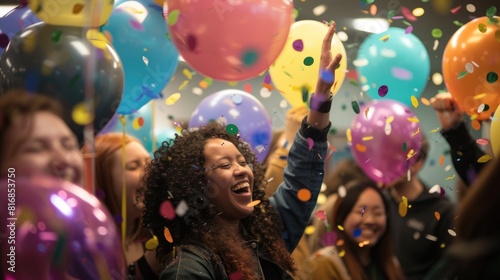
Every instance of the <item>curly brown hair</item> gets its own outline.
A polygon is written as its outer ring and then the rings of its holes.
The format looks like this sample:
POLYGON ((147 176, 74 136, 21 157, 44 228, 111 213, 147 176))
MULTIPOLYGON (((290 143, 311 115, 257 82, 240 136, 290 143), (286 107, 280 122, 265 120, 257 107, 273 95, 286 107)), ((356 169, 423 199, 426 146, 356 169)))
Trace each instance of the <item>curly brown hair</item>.
POLYGON ((262 246, 258 249, 264 253, 266 257, 290 272, 295 273, 293 261, 282 237, 282 229, 278 214, 265 197, 264 187, 265 187, 264 171, 251 150, 250 146, 237 136, 229 134, 223 125, 216 122, 211 122, 205 126, 199 129, 191 131, 183 130, 182 135, 176 135, 175 139, 163 142, 161 147, 154 153, 154 159, 146 168, 146 173, 144 178, 146 187, 145 196, 145 209, 143 215, 143 225, 152 230, 158 239, 157 257, 161 262, 165 262, 175 246, 196 242, 200 242, 206 245, 217 255, 222 259, 227 275, 237 271, 242 274, 244 279, 255 279, 252 269, 248 266, 248 261, 252 259, 252 252, 240 243, 241 239, 228 237, 228 233, 214 219, 219 212, 215 206, 209 202, 206 191, 207 181, 203 167, 205 163, 204 148, 207 139, 220 138, 232 142, 252 167, 255 180, 252 196, 253 200, 261 200, 260 204, 255 207, 251 215, 241 220, 239 230, 245 240, 258 240, 262 246), (168 219, 162 216, 160 209, 168 200, 176 210, 182 204, 186 204, 188 208, 184 215, 178 215, 173 219, 168 219), (169 229, 173 242, 168 242, 164 236, 165 227, 169 229))

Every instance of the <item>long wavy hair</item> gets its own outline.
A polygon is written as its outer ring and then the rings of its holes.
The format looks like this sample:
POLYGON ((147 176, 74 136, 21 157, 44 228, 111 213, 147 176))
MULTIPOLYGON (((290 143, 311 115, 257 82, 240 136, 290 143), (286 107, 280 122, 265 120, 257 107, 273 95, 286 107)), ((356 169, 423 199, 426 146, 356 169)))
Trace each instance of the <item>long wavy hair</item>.
MULTIPOLYGON (((389 206, 386 200, 378 187, 371 183, 362 181, 351 181, 346 187, 347 191, 345 197, 339 197, 334 207, 335 218, 334 216, 335 225, 343 225, 346 219, 362 193, 368 189, 372 189, 376 191, 382 199, 384 205, 384 209, 387 216, 386 230, 375 245, 372 247, 370 252, 372 261, 376 262, 377 265, 383 269, 386 279, 393 280, 400 280, 405 278, 400 268, 394 261, 394 256, 390 231, 389 206)), ((346 235, 345 231, 342 231, 335 227, 336 232, 340 239, 344 239, 344 244, 341 246, 345 253, 343 260, 350 275, 351 279, 368 280, 369 278, 364 271, 363 267, 360 262, 357 252, 360 246, 355 243, 346 235)))
POLYGON ((263 170, 249 146, 237 136, 229 134, 223 125, 216 122, 212 122, 201 128, 190 132, 185 130, 173 139, 163 142, 161 147, 154 153, 154 159, 146 168, 146 173, 144 178, 146 186, 143 219, 144 226, 151 229, 158 238, 157 257, 161 262, 165 263, 175 246, 196 242, 200 242, 204 244, 220 257, 228 275, 234 272, 242 273, 244 279, 256 279, 253 271, 248 263, 252 258, 252 251, 241 244, 242 238, 228 236, 227 232, 214 219, 219 212, 215 205, 211 204, 205 192, 207 181, 204 168, 205 160, 203 152, 207 139, 220 138, 232 142, 249 163, 253 166, 254 184, 252 195, 253 200, 261 200, 260 204, 255 207, 251 215, 241 220, 239 230, 245 240, 258 240, 262 246, 258 249, 272 261, 291 273, 295 272, 293 261, 282 238, 279 217, 276 211, 265 197, 264 187, 266 183, 263 170), (163 216, 160 210, 164 203, 169 204, 178 212, 173 220, 163 216), (169 231, 172 238, 171 243, 165 239, 165 228, 169 231), (182 213, 182 205, 187 205, 187 211, 182 213))

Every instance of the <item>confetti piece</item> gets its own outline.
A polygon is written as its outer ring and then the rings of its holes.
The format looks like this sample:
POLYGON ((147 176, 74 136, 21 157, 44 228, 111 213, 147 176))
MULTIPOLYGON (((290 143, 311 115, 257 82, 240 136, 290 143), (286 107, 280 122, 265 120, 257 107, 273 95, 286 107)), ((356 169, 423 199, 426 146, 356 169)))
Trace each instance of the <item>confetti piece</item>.
POLYGON ((370 15, 375 16, 377 13, 377 6, 374 4, 370 6, 370 15))
POLYGON ((173 220, 175 217, 176 216, 175 211, 173 205, 170 200, 165 200, 160 206, 159 213, 165 218, 169 220, 173 220))
POLYGON ((413 26, 409 25, 411 26, 408 26, 405 30, 405 34, 408 34, 412 32, 413 30, 413 26))
POLYGON ((51 41, 57 44, 58 43, 60 43, 62 36, 62 32, 64 31, 60 30, 58 30, 54 31, 51 35, 51 41))
POLYGON ((461 79, 467 75, 469 73, 467 71, 464 71, 460 72, 457 78, 457 79, 461 79))
POLYGON ((255 200, 253 201, 248 204, 247 203, 247 207, 253 207, 261 203, 261 201, 259 200, 255 200))
POLYGON ((304 57, 303 64, 307 66, 311 66, 314 62, 314 58, 313 58, 309 56, 305 58, 304 57))
POLYGON ((145 246, 147 250, 152 250, 156 249, 159 244, 157 237, 155 235, 145 243, 145 246))
POLYGON ((431 33, 433 38, 438 39, 440 39, 443 35, 443 34, 442 30, 438 28, 433 28, 435 29, 432 29, 431 33))
POLYGON ((361 113, 360 112, 360 108, 359 105, 357 101, 352 101, 351 104, 353 111, 357 114, 361 113))
POLYGON ((419 119, 416 117, 410 117, 412 118, 407 118, 408 121, 414 123, 419 123, 419 119))
POLYGON ((229 124, 226 126, 226 130, 229 134, 234 135, 236 135, 238 132, 239 131, 237 126, 233 124, 229 124))
POLYGON ((320 220, 325 220, 327 219, 326 212, 323 210, 319 210, 315 212, 315 217, 319 219, 320 220))
POLYGON ((311 138, 307 138, 307 141, 309 150, 310 152, 313 147, 314 145, 314 140, 311 138))
POLYGON ((294 50, 299 52, 303 51, 304 45, 303 41, 300 39, 295 40, 292 44, 292 46, 294 50))
POLYGON ((190 80, 191 78, 192 80, 192 75, 190 71, 186 68, 182 70, 182 72, 185 77, 190 80))
POLYGON ((366 136, 362 138, 362 141, 366 141, 373 140, 374 137, 372 136, 366 136))
POLYGON ((252 85, 249 83, 245 83, 244 87, 244 91, 251 94, 252 92, 252 85))
POLYGON ((385 97, 387 94, 389 90, 387 85, 383 85, 379 87, 378 91, 378 95, 381 97, 385 97))
POLYGON ((185 80, 179 85, 178 90, 180 91, 182 90, 188 85, 189 81, 190 80, 185 80))
POLYGON ((451 175, 453 176, 446 177, 445 180, 451 180, 455 179, 456 175, 451 175))
POLYGON ((344 230, 343 226, 339 225, 337 225, 337 227, 340 231, 344 231, 344 230))
POLYGON ((487 28, 485 24, 481 23, 479 24, 478 25, 478 29, 481 33, 485 33, 487 30, 487 28))
POLYGON ((481 139, 483 138, 479 139, 476 140, 477 144, 485 146, 486 145, 488 145, 489 141, 486 139, 481 139))
POLYGON ((412 94, 411 98, 411 102, 413 107, 416 108, 418 107, 419 103, 418 104, 418 99, 414 96, 412 94))
POLYGON ((362 232, 363 231, 359 228, 355 228, 357 229, 354 229, 353 233, 353 237, 356 238, 360 236, 361 236, 362 232))
POLYGON ((312 195, 309 189, 303 188, 298 191, 297 196, 299 199, 300 200, 305 202, 310 200, 312 196, 312 195))
POLYGON ((481 127, 481 123, 476 119, 474 119, 473 121, 472 119, 471 125, 473 129, 478 131, 478 129, 479 131, 481 127))
POLYGON ((405 202, 400 202, 399 205, 398 210, 399 214, 401 217, 405 217, 407 214, 408 207, 403 203, 405 202))
POLYGON ((338 254, 340 258, 341 257, 345 256, 345 250, 341 250, 338 254))
POLYGON ((170 243, 174 242, 173 241, 172 235, 171 234, 168 228, 166 227, 165 226, 164 232, 164 236, 166 240, 170 243))
POLYGON ((315 226, 311 225, 309 227, 308 225, 305 229, 304 233, 307 235, 312 235, 316 230, 315 226))
POLYGON ((390 123, 386 123, 384 129, 384 131, 386 135, 390 135, 392 131, 392 127, 390 123))
POLYGON ((403 196, 402 197, 402 201, 407 208, 409 204, 408 205, 408 201, 407 197, 403 196))
POLYGON ((445 158, 444 155, 441 155, 439 159, 439 166, 442 166, 444 163, 445 158))
POLYGON ((171 95, 167 98, 166 97, 165 104, 168 105, 173 105, 180 99, 181 95, 180 93, 175 93, 171 95))
POLYGON ((448 229, 448 233, 452 236, 456 236, 456 232, 454 230, 450 229, 448 229))
POLYGON ((90 108, 85 102, 81 102, 74 106, 72 113, 72 117, 73 121, 79 125, 85 125, 89 124, 94 121, 94 116, 93 112, 90 108))
POLYGON ((181 12, 177 9, 175 9, 170 12, 167 17, 167 22, 169 26, 175 25, 177 21, 180 13, 181 12))
POLYGON ((388 34, 383 36, 378 40, 386 42, 389 40, 390 36, 390 34, 388 34))
POLYGON ((352 141, 351 129, 349 127, 346 131, 346 138, 349 143, 353 142, 352 141))
MULTIPOLYGON (((189 208, 188 204, 183 200, 181 200, 177 206, 175 212, 179 217, 183 217, 189 208)), ((173 196, 171 195, 169 196, 173 198, 173 196)), ((170 158, 169 160, 171 160, 170 158)))
POLYGON ((74 15, 75 14, 76 15, 81 13, 84 7, 84 5, 82 4, 75 4, 73 7, 72 11, 74 15))
POLYGON ((328 246, 335 245, 338 240, 338 236, 336 232, 334 231, 329 231, 324 234, 323 234, 321 238, 321 242, 323 246, 328 246))
POLYGON ((429 234, 426 234, 425 238, 431 241, 437 241, 437 237, 429 234))
POLYGON ((244 52, 241 57, 241 61, 242 61, 244 66, 249 67, 253 66, 259 59, 259 54, 257 51, 253 50, 248 50, 244 52))
POLYGON ((242 104, 243 101, 243 97, 241 95, 237 94, 236 94, 232 96, 232 100, 233 104, 238 105, 242 104))
POLYGON ((356 150, 363 153, 366 152, 366 148, 367 150, 366 146, 362 145, 358 143, 357 143, 355 147, 356 147, 356 150))
POLYGON ((407 20, 412 21, 417 21, 417 19, 411 12, 409 8, 405 7, 401 7, 401 11, 403 15, 407 20))
POLYGON ((485 163, 491 160, 493 158, 489 155, 484 155, 480 157, 477 161, 479 163, 485 163))
POLYGON ((453 14, 459 13, 458 12, 461 8, 461 6, 458 6, 454 8, 449 11, 453 14))
POLYGON ((486 77, 487 82, 491 84, 496 82, 498 79, 498 74, 494 72, 489 72, 486 77))
POLYGON ((435 212, 434 215, 437 221, 441 220, 440 219, 440 213, 439 212, 435 212))

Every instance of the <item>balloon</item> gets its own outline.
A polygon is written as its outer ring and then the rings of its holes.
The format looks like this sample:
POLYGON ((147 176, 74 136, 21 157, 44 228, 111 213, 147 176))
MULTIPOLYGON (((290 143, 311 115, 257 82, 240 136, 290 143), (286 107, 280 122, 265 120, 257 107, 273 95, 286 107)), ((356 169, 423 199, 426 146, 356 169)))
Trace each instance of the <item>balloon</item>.
POLYGON ((152 0, 142 0, 138 1, 116 1, 115 7, 107 25, 103 27, 103 32, 108 32, 113 38, 112 44, 122 61, 125 78, 124 90, 122 100, 117 110, 118 114, 130 114, 139 109, 152 99, 158 98, 177 68, 179 54, 171 40, 167 37, 168 31, 162 15, 162 7, 157 6, 152 0))
MULTIPOLYGON (((125 133, 133 136, 139 139, 148 152, 153 156, 154 151, 160 147, 163 141, 175 138, 175 134, 179 132, 172 126, 166 126, 165 124, 159 125, 156 123, 153 129, 153 117, 152 108, 154 105, 151 101, 134 113, 123 116, 125 125, 125 133), (155 146, 153 146, 153 134, 154 132, 155 146)), ((124 127, 119 115, 115 114, 105 127, 103 128, 99 134, 103 134, 111 132, 123 132, 124 127)))
POLYGON ((28 0, 28 4, 33 13, 44 22, 52 25, 81 27, 99 27, 106 23, 112 11, 114 0, 87 0, 83 2, 75 0, 53 1, 55 0, 28 0))
POLYGON ((293 19, 293 0, 253 0, 237 1, 221 0, 216 1, 190 0, 167 0, 165 7, 169 7, 165 11, 173 42, 186 62, 197 71, 206 76, 223 81, 239 81, 255 77, 265 71, 279 55, 286 41, 293 19))
POLYGON ((2 17, 0 19, 0 55, 1 55, 12 37, 20 31, 25 28, 33 24, 40 22, 40 19, 37 18, 27 6, 20 5, 10 11, 2 17))
POLYGON ((94 29, 85 29, 77 27, 68 27, 37 23, 25 29, 16 35, 0 58, 0 94, 17 87, 24 88, 29 91, 47 95, 59 101, 65 107, 65 120, 83 145, 83 132, 84 126, 94 121, 94 130, 98 132, 110 120, 119 104, 123 90, 123 71, 120 59, 112 47, 101 33, 94 29), (94 97, 88 96, 92 92, 94 97))
POLYGON ((500 106, 498 106, 492 119, 490 129, 490 139, 492 150, 494 154, 496 157, 500 157, 500 106))
MULTIPOLYGON (((500 104, 500 83, 497 78, 500 74, 500 28, 498 24, 491 23, 488 17, 481 17, 473 20, 467 23, 455 32, 447 44, 443 54, 442 64, 444 81, 448 90, 456 100, 458 104, 465 113, 478 120, 487 120, 500 104)), ((493 17, 498 20, 500 17, 493 17)))
MULTIPOLYGON (((0 244, 2 256, 7 258, 2 265, 6 278, 14 280, 31 279, 49 280, 50 279, 125 279, 125 258, 122 250, 119 233, 113 218, 103 204, 95 197, 80 187, 64 181, 50 177, 16 178, 12 177, 0 179, 1 184, 6 187, 2 205, 6 207, 0 211, 0 218, 9 226, 3 227, 0 231, 7 234, 12 242, 8 242, 7 237, 0 244), (7 210, 7 205, 11 205, 12 212, 7 210)), ((15 175, 15 170, 9 170, 9 175, 15 175)))
POLYGON ((255 97, 243 91, 235 89, 227 89, 212 94, 203 99, 192 114, 189 125, 189 128, 199 127, 207 124, 211 121, 219 121, 227 125, 227 131, 230 133, 239 133, 243 140, 247 142, 251 147, 256 156, 258 161, 262 163, 268 152, 272 137, 271 120, 261 102, 255 97))
MULTIPOLYGON (((319 66, 322 44, 324 36, 328 30, 328 26, 320 22, 311 20, 302 20, 292 24, 289 36, 281 53, 269 69, 269 73, 275 86, 292 107, 296 107, 303 106, 309 99, 309 94, 303 93, 313 93, 320 71, 319 66)), ((342 54, 343 59, 341 60, 339 68, 335 71, 335 83, 330 91, 335 94, 340 88, 344 80, 347 66, 347 57, 345 49, 342 43, 335 33, 331 45, 332 54, 334 55, 338 53, 342 54)))
POLYGON ((359 49, 356 60, 353 62, 356 67, 359 74, 359 80, 362 85, 362 90, 365 92, 374 100, 383 98, 396 100, 407 105, 411 105, 411 96, 419 97, 422 93, 426 86, 430 70, 430 63, 429 56, 425 47, 421 41, 416 36, 411 33, 406 34, 404 29, 394 27, 390 27, 388 30, 379 34, 371 34, 363 41, 359 49))
POLYGON ((360 108, 360 113, 353 119, 350 132, 351 138, 352 151, 357 162, 368 177, 375 181, 386 184, 391 183, 405 175, 410 167, 416 160, 422 145, 422 132, 420 126, 419 121, 413 112, 406 105, 394 100, 376 100, 368 103, 360 108))

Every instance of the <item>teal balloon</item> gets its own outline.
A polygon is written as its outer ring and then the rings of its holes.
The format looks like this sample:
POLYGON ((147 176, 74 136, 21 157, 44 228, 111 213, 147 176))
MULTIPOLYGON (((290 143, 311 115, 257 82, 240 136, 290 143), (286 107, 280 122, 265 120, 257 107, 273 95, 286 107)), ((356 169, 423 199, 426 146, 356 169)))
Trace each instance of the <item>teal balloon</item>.
POLYGON ((102 27, 103 31, 109 32, 112 37, 112 44, 122 61, 125 78, 123 96, 117 110, 117 114, 132 114, 151 100, 161 97, 161 92, 166 86, 177 69, 179 54, 169 36, 167 24, 163 16, 163 9, 152 0, 123 1, 117 0, 114 5, 114 9, 107 24, 102 27))
POLYGON ((381 99, 387 99, 396 100, 407 105, 411 105, 411 96, 420 97, 426 86, 430 70, 430 62, 428 53, 424 45, 418 37, 411 33, 406 34, 404 29, 391 27, 383 33, 369 35, 362 43, 359 48, 357 57, 354 63, 358 73, 359 81, 362 86, 362 90, 368 94, 370 98, 374 100, 381 99))
POLYGON ((175 134, 179 132, 172 126, 160 124, 160 120, 155 120, 155 126, 153 129, 153 121, 152 108, 153 104, 150 102, 132 114, 123 115, 125 122, 125 127, 120 120, 120 115, 117 114, 113 116, 112 120, 103 128, 99 134, 103 134, 111 132, 123 132, 124 128, 126 133, 135 137, 140 140, 152 157, 155 150, 159 148, 163 141, 167 141, 175 138, 175 134), (143 126, 137 126, 140 121, 143 126), (155 144, 153 147, 153 140, 155 144))

